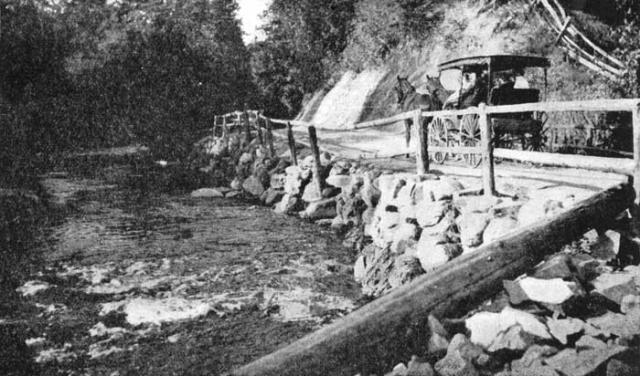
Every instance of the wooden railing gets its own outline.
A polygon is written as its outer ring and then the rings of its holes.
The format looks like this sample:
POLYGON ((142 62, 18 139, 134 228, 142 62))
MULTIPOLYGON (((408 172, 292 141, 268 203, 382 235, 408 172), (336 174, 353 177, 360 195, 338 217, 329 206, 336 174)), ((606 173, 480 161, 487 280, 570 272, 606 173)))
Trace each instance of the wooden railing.
MULTIPOLYGON (((543 102, 496 106, 487 106, 483 104, 477 107, 460 110, 428 111, 418 110, 406 112, 386 118, 353 124, 346 132, 367 128, 381 127, 409 120, 420 127, 413 127, 413 133, 417 135, 416 156, 416 172, 421 175, 429 172, 429 155, 438 152, 480 154, 482 162, 483 190, 488 196, 495 193, 494 159, 499 158, 558 167, 574 168, 597 171, 613 172, 632 176, 636 192, 640 192, 640 99, 618 99, 612 100, 598 100, 553 102, 543 102), (510 149, 494 148, 491 115, 538 112, 565 112, 567 111, 604 112, 631 112, 633 127, 633 159, 623 158, 611 158, 515 150, 510 149), (457 117, 471 114, 477 115, 481 136, 480 146, 438 146, 428 145, 428 126, 421 120, 425 118, 444 117, 457 117)), ((246 111, 247 115, 243 116, 244 112, 235 112, 218 117, 226 126, 249 125, 258 130, 258 135, 262 134, 261 129, 266 129, 272 150, 273 136, 271 132, 272 124, 286 125, 290 151, 293 161, 297 162, 293 127, 306 127, 315 134, 316 130, 312 123, 299 121, 268 118, 259 111, 246 111)), ((311 145, 313 150, 318 145, 311 145)))

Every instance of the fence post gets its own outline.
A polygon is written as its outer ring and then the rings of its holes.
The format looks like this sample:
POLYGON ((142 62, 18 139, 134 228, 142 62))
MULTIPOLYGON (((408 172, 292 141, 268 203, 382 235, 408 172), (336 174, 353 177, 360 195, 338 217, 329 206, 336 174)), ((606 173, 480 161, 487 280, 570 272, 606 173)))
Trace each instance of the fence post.
POLYGON ((247 110, 245 109, 242 114, 244 118, 245 132, 245 141, 248 146, 250 144, 252 139, 250 127, 249 116, 247 110))
POLYGON ((272 129, 272 124, 269 118, 265 117, 264 119, 266 124, 267 135, 267 139, 269 150, 270 156, 273 158, 276 154, 274 145, 272 129))
POLYGON ((288 143, 290 151, 292 164, 296 166, 298 165, 297 159, 295 142, 291 123, 287 121, 287 129, 288 143))
POLYGON ((422 123, 422 110, 418 108, 415 112, 413 116, 413 125, 417 135, 417 148, 416 153, 417 175, 423 175, 429 172, 428 138, 426 134, 427 130, 425 126, 422 123))
POLYGON ((262 128, 260 125, 260 118, 256 116, 255 123, 257 133, 260 145, 264 147, 265 146, 264 137, 262 130, 262 128))
POLYGON ((313 180, 316 185, 317 191, 320 196, 322 195, 323 183, 321 174, 322 170, 322 166, 320 160, 320 152, 319 150, 316 129, 314 126, 309 126, 308 131, 310 140, 310 144, 312 152, 314 158, 313 175, 313 180))
POLYGON ((222 137, 224 138, 228 137, 229 134, 227 124, 227 117, 228 116, 224 115, 222 117, 223 120, 222 125, 222 137))
POLYGON ((481 148, 482 152, 481 156, 482 160, 482 170, 483 190, 485 196, 493 196, 495 193, 495 186, 494 163, 492 135, 491 122, 489 115, 486 112, 486 104, 482 103, 479 106, 479 125, 481 133, 481 148))

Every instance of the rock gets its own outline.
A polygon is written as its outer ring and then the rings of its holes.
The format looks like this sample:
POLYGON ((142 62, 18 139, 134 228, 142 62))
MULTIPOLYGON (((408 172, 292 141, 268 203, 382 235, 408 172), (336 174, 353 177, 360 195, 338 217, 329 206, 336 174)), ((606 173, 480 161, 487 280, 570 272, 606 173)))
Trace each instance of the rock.
POLYGON ((260 197, 264 193, 265 189, 262 183, 258 177, 254 176, 249 176, 243 183, 242 187, 244 191, 256 197, 260 197))
POLYGON ((266 196, 264 200, 264 204, 268 206, 271 206, 280 201, 284 195, 284 191, 276 189, 270 188, 266 191, 266 196))
POLYGON ((471 362, 463 357, 461 355, 459 351, 455 351, 451 352, 448 352, 446 356, 435 364, 435 369, 439 376, 479 376, 480 374, 471 362))
POLYGON ((517 228, 518 224, 516 220, 510 217, 501 217, 497 218, 491 219, 489 223, 484 231, 483 236, 483 243, 490 243, 502 237, 511 232, 516 228, 517 228))
POLYGON ((231 182, 230 187, 231 189, 236 191, 240 191, 242 188, 242 182, 237 178, 236 178, 231 182))
POLYGON ((314 220, 326 218, 332 218, 336 216, 336 202, 335 198, 329 198, 309 203, 306 209, 300 213, 300 217, 306 219, 310 220, 314 220))
POLYGON ((469 213, 488 213, 491 208, 495 205, 501 202, 501 198, 493 197, 488 198, 484 196, 467 196, 462 199, 456 200, 460 207, 460 211, 462 214, 469 213))
POLYGON ((503 350, 507 350, 519 352, 523 352, 537 341, 537 337, 525 331, 524 331, 521 325, 516 324, 499 333, 488 348, 488 351, 493 352, 497 352, 503 350))
POLYGON ((543 198, 532 199, 525 203, 521 208, 518 214, 517 223, 522 227, 532 224, 545 218, 552 217, 557 214, 558 214, 563 210, 563 206, 562 202, 556 200, 552 200, 542 197, 543 198))
POLYGON ((640 311, 636 310, 633 310, 626 314, 621 314, 610 312, 598 317, 587 319, 587 323, 601 331, 598 333, 593 333, 597 335, 604 335, 606 336, 612 334, 624 339, 634 340, 636 338, 640 335, 640 311))
POLYGON ((238 190, 232 190, 225 194, 225 198, 234 198, 239 196, 242 195, 242 191, 238 190))
POLYGON ((624 296, 620 304, 620 311, 623 313, 629 313, 634 310, 640 310, 640 295, 627 295, 625 296, 624 296))
POLYGON ((535 364, 531 366, 526 368, 521 368, 511 372, 511 376, 560 376, 552 367, 540 364, 535 364))
POLYGON ((344 189, 348 187, 352 184, 352 177, 349 175, 331 175, 326 179, 326 183, 334 187, 344 189))
POLYGON ((556 338, 561 344, 566 345, 568 344, 568 338, 579 333, 584 330, 585 322, 579 319, 573 318, 561 319, 549 318, 547 321, 547 326, 552 336, 556 338))
POLYGON ((604 342, 593 337, 589 335, 584 335, 577 340, 574 347, 579 351, 586 349, 592 349, 607 348, 608 345, 604 342))
POLYGON ((384 375, 386 376, 406 376, 407 372, 407 368, 403 363, 399 363, 399 364, 395 366, 391 372, 387 374, 384 375))
POLYGON ((241 165, 245 165, 250 163, 253 162, 253 158, 252 154, 245 152, 240 157, 238 163, 241 165))
POLYGON ((475 247, 483 243, 483 233, 489 222, 489 215, 482 213, 468 213, 463 215, 458 218, 457 223, 460 230, 460 234, 462 245, 469 247, 475 247))
POLYGON ((418 259, 423 269, 427 272, 446 263, 450 259, 445 244, 434 244, 435 242, 427 240, 425 241, 422 236, 417 245, 415 255, 418 259))
POLYGON ((503 280, 503 286, 509 298, 510 303, 514 305, 519 305, 529 300, 529 298, 522 288, 521 289, 520 285, 518 281, 503 280))
POLYGON ((558 349, 554 347, 546 345, 533 345, 527 349, 521 358, 517 360, 514 360, 511 364, 513 371, 525 369, 529 369, 537 364, 541 364, 541 361, 546 357, 556 354, 558 351, 558 349))
POLYGON ((215 188, 202 188, 191 192, 191 197, 200 198, 220 198, 224 197, 224 193, 219 190, 215 188))
POLYGON ((606 372, 606 376, 637 376, 640 372, 640 368, 638 365, 632 366, 620 360, 615 359, 611 359, 607 365, 606 372))
POLYGON ((354 278, 356 282, 360 282, 364 279, 366 271, 366 267, 364 255, 360 255, 357 259, 354 266, 354 278))
POLYGON ((447 349, 447 353, 452 353, 458 351, 462 357, 466 359, 472 363, 482 366, 488 363, 489 357, 480 346, 477 345, 470 342, 468 338, 463 334, 457 333, 451 340, 447 349))
POLYGON ((287 175, 282 173, 275 173, 271 175, 270 180, 270 185, 269 183, 270 188, 275 189, 284 189, 285 185, 286 185, 287 175))
POLYGON ((391 246, 391 251, 395 254, 399 255, 404 254, 408 247, 415 247, 419 238, 420 234, 420 228, 413 223, 409 222, 405 222, 396 227, 393 234, 393 238, 391 246))
POLYGON ((429 181, 427 182, 434 200, 437 201, 449 199, 452 199, 454 194, 464 189, 464 187, 457 179, 451 178, 441 178, 443 179, 429 181))
POLYGON ((430 201, 423 201, 416 205, 415 209, 417 222, 422 227, 429 227, 434 226, 439 223, 444 216, 447 211, 450 210, 450 203, 443 201, 438 201, 434 202, 430 201))
POLYGON ((638 293, 635 283, 633 275, 626 273, 608 273, 600 275, 592 283, 595 292, 620 305, 624 296, 629 295, 633 295, 638 293))
POLYGON ((275 205, 274 210, 276 213, 285 214, 294 212, 297 207, 299 203, 299 200, 295 195, 285 194, 282 199, 279 203, 275 205))
POLYGON ((505 331, 513 326, 518 325, 527 333, 535 337, 542 339, 550 339, 552 338, 544 324, 542 323, 532 314, 509 307, 505 307, 500 313, 480 312, 471 317, 465 321, 465 325, 471 332, 471 342, 482 346, 488 349, 496 339, 500 333, 505 331))
POLYGON ((392 289, 407 283, 424 273, 419 261, 414 256, 402 255, 396 258, 392 269, 388 276, 388 282, 392 289))
POLYGON ((578 278, 583 282, 588 282, 592 280, 598 276, 598 270, 600 263, 592 257, 587 255, 581 254, 577 254, 570 257, 570 261, 571 265, 575 268, 578 278))
POLYGON ((617 232, 612 230, 608 230, 603 234, 598 237, 595 243, 590 244, 589 248, 591 255, 598 259, 606 261, 610 261, 616 258, 620 250, 621 240, 621 235, 617 232))
POLYGON ((536 268, 534 275, 535 278, 542 279, 567 279, 573 277, 573 273, 571 271, 569 267, 569 256, 561 254, 552 257, 536 268))
POLYGON ((558 305, 563 303, 575 295, 577 288, 576 284, 573 282, 568 282, 558 278, 552 279, 539 279, 530 277, 526 277, 518 281, 519 285, 526 295, 531 301, 548 304, 558 305))
POLYGON ((315 182, 311 181, 310 183, 305 186, 304 191, 302 196, 302 200, 309 203, 312 202, 317 201, 322 199, 322 192, 318 190, 317 184, 315 182))
POLYGON ((625 351, 627 347, 617 346, 612 346, 605 348, 592 349, 584 350, 579 352, 574 349, 566 349, 553 356, 545 360, 546 364, 552 367, 556 370, 565 375, 578 376, 585 376, 593 374, 599 367, 612 357, 625 351))
POLYGON ((419 358, 414 355, 411 359, 408 364, 406 376, 435 376, 434 371, 432 367, 428 362, 424 361, 420 361, 419 358))

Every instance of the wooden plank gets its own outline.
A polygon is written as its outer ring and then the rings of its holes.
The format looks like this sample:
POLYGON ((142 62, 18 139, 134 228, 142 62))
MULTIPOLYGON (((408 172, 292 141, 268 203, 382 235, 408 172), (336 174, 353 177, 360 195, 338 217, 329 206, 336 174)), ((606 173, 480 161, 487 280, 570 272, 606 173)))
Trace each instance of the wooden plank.
POLYGON ((232 372, 236 376, 283 376, 304 374, 310 376, 370 374, 382 374, 411 355, 423 353, 428 338, 427 319, 430 314, 441 318, 462 315, 502 289, 502 280, 515 278, 533 267, 546 256, 560 250, 562 246, 575 239, 591 228, 607 223, 631 205, 634 199, 634 189, 628 184, 623 184, 599 193, 554 218, 535 223, 452 261, 381 297, 339 320, 275 352, 232 372))
MULTIPOLYGON (((431 155, 436 152, 445 152, 455 154, 478 154, 478 155, 482 154, 482 147, 478 146, 440 146, 428 145, 428 151, 431 155)), ((405 153, 400 153, 399 151, 398 155, 407 154, 405 153)))
POLYGON ((312 154, 314 159, 313 172, 313 181, 316 186, 317 192, 321 195, 324 187, 324 183, 322 177, 322 167, 320 159, 320 154, 316 132, 315 126, 309 126, 308 129, 310 143, 312 154))
POLYGON ((496 148, 494 151, 494 157, 499 158, 523 162, 527 162, 549 166, 573 168, 596 171, 610 172, 628 175, 632 175, 634 168, 634 160, 625 158, 611 158, 577 155, 538 152, 515 150, 510 149, 496 148))
POLYGON ((287 132, 288 144, 291 156, 291 160, 292 164, 297 166, 298 165, 297 156, 296 146, 294 136, 293 134, 291 122, 287 122, 287 132))
POLYGON ((482 163, 482 176, 484 195, 487 196, 495 196, 495 177, 494 168, 493 139, 490 116, 486 114, 486 105, 481 102, 479 109, 480 110, 479 117, 479 125, 481 133, 482 163))
POLYGON ((422 111, 419 109, 414 111, 413 120, 413 127, 417 141, 416 146, 416 167, 418 175, 423 175, 429 172, 428 136, 424 134, 427 132, 427 127, 423 124, 421 116, 422 111))
POLYGON ((571 22, 571 17, 568 17, 565 22, 563 26, 559 32, 557 37, 554 43, 554 45, 557 45, 562 38, 565 33, 571 22))

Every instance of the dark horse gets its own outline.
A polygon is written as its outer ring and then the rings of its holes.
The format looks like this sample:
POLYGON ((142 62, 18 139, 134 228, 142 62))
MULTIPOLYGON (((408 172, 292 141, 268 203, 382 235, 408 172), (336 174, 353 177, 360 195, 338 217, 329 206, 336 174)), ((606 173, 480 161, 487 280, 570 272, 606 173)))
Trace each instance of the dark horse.
MULTIPOLYGON (((401 112, 405 112, 417 109, 421 109, 427 111, 433 111, 442 109, 442 102, 438 95, 442 93, 442 87, 437 78, 427 76, 427 87, 428 93, 418 93, 413 85, 409 82, 407 77, 402 77, 397 75, 397 83, 394 87, 397 97, 397 107, 401 112)), ((411 130, 412 120, 405 120, 405 135, 407 148, 409 147, 411 136, 411 130)), ((424 118, 426 125, 430 122, 432 118, 424 118)))

